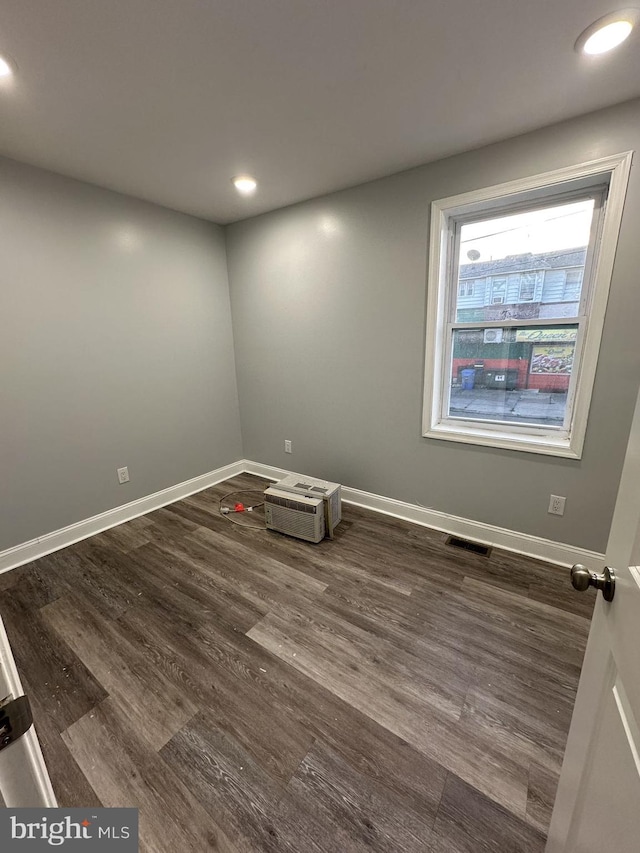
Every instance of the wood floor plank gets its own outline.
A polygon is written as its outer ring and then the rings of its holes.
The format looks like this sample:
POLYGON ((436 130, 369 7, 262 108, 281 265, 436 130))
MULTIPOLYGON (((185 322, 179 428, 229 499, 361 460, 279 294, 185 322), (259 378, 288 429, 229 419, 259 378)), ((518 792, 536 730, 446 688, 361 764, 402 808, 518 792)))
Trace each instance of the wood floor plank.
POLYGON ((19 567, 13 570, 0 573, 0 591, 11 589, 11 596, 19 598, 23 605, 29 608, 36 608, 41 607, 54 600, 65 590, 53 573, 49 572, 41 559, 19 567))
POLYGON ((49 711, 48 703, 42 704, 37 688, 28 692, 33 715, 36 733, 40 743, 59 807, 69 807, 67 808, 101 806, 101 801, 69 751, 55 722, 49 711))
MULTIPOLYGON (((367 544, 367 536, 358 537, 356 530, 356 542, 349 548, 358 554, 355 560, 341 548, 353 532, 353 523, 346 517, 337 529, 335 540, 326 539, 311 547, 308 543, 275 533, 268 534, 234 525, 220 515, 218 497, 221 491, 216 488, 204 491, 168 508, 183 518, 196 520, 201 527, 215 531, 230 539, 247 542, 263 555, 270 554, 275 558, 326 583, 345 576, 380 584, 385 588, 409 594, 412 588, 408 579, 401 577, 402 567, 395 553, 393 558, 394 566, 390 568, 384 560, 371 559, 372 547, 361 547, 367 544)), ((241 483, 246 486, 248 480, 241 483)))
POLYGON ((221 665, 207 654, 207 646, 202 644, 186 624, 174 620, 172 636, 168 638, 163 624, 158 622, 148 607, 143 605, 125 614, 120 621, 128 636, 147 652, 148 658, 177 686, 187 692, 205 710, 201 714, 211 726, 225 731, 247 750, 264 770, 285 786, 311 745, 313 736, 289 708, 270 693, 261 690, 259 704, 257 700, 256 677, 267 668, 253 665, 256 679, 237 677, 242 660, 238 657, 232 670, 221 665))
POLYGON ((433 831, 433 839, 430 853, 512 853, 544 853, 545 836, 522 820, 515 817, 452 774, 447 781, 433 831))
POLYGON ((554 772, 533 761, 530 766, 526 821, 546 835, 550 824, 553 806, 559 781, 559 772, 554 772))
POLYGON ((119 548, 110 548, 100 544, 92 538, 42 558, 38 563, 43 564, 43 569, 57 579, 58 583, 65 593, 74 592, 81 594, 94 609, 108 619, 116 618, 130 606, 138 592, 128 571, 128 561, 119 548))
POLYGON ((181 516, 170 510, 179 504, 174 504, 163 507, 148 514, 146 517, 150 522, 153 528, 153 541, 157 541, 165 534, 174 538, 196 530, 198 526, 195 522, 181 516))
POLYGON ((374 785, 325 747, 316 744, 302 762, 286 791, 273 783, 233 739, 213 727, 200 716, 192 721, 164 747, 161 754, 172 769, 183 779, 189 779, 195 794, 209 813, 214 814, 243 851, 343 851, 347 853, 368 850, 388 853, 400 849, 407 851, 425 851, 430 832, 429 824, 398 797, 389 794, 382 784, 374 785))
POLYGON ((394 517, 377 515, 357 506, 346 505, 345 518, 351 521, 358 541, 365 552, 380 550, 403 555, 406 564, 401 570, 410 576, 414 587, 431 594, 436 590, 446 587, 465 576, 479 579, 494 586, 526 594, 535 576, 532 561, 520 561, 517 556, 494 548, 490 559, 469 551, 465 551, 446 545, 447 535, 394 517))
POLYGON ((43 618, 71 647, 86 667, 90 669, 103 687, 125 713, 141 739, 147 741, 152 748, 158 749, 198 711, 198 705, 161 674, 139 650, 122 635, 115 624, 102 618, 71 594, 63 599, 59 599, 42 610, 43 618))
POLYGON ((103 805, 107 807, 139 807, 139 825, 140 849, 149 853, 160 853, 218 851, 222 853, 238 853, 238 849, 227 837, 211 816, 204 810, 161 758, 132 736, 126 719, 111 700, 107 700, 68 729, 63 736, 69 750, 97 792, 103 805))
MULTIPOLYGON (((186 614, 171 610, 172 634, 164 643, 172 646, 176 658, 166 665, 183 679, 184 666, 188 666, 189 683, 184 686, 211 710, 214 706, 218 726, 233 736, 253 757, 255 761, 278 778, 288 778, 292 771, 287 756, 294 762, 297 748, 283 743, 283 738, 302 744, 301 730, 321 738, 362 773, 376 781, 381 779, 422 814, 435 816, 447 772, 403 740, 358 711, 240 633, 232 631, 222 634, 219 626, 193 624, 186 614), (245 709, 238 715, 234 709, 237 701, 245 702, 245 709), (233 699, 229 706, 223 702, 225 695, 233 699)), ((165 623, 142 602, 138 619, 134 608, 121 618, 140 644, 159 645, 166 636, 165 623)))
POLYGON ((467 599, 471 606, 480 609, 484 617, 490 617, 494 625, 503 626, 519 637, 520 641, 537 647, 538 655, 549 655, 552 659, 551 663, 565 663, 580 671, 586 645, 584 640, 588 623, 583 617, 567 613, 559 620, 557 608, 530 598, 526 598, 513 592, 495 588, 481 581, 465 577, 461 592, 467 599))
POLYGON ((204 581, 202 574, 220 592, 234 590, 265 614, 274 604, 295 600, 301 596, 303 601, 309 597, 313 598, 325 591, 326 584, 286 564, 265 556, 256 559, 255 550, 240 542, 227 540, 220 534, 205 528, 199 528, 190 534, 177 546, 162 548, 173 553, 186 553, 198 571, 200 583, 204 581))
MULTIPOLYGON (((506 690, 501 691, 502 699, 498 694, 505 677, 496 666, 487 671, 485 683, 481 686, 478 677, 486 672, 475 663, 467 665, 467 672, 472 674, 474 683, 466 699, 461 719, 461 728, 466 736, 475 732, 479 726, 487 726, 491 736, 506 746, 505 739, 509 739, 509 753, 520 752, 524 759, 535 758, 548 765, 555 767, 561 762, 573 700, 574 688, 568 701, 558 700, 558 695, 550 691, 541 696, 539 689, 527 690, 528 685, 516 685, 513 679, 508 679, 509 701, 505 697, 506 690), (519 701, 514 704, 513 695, 514 691, 519 701), (528 691, 530 695, 527 701, 523 698, 528 691), (535 704, 531 709, 531 699, 535 704)), ((454 653, 423 635, 424 606, 416 613, 408 613, 405 606, 405 618, 402 624, 402 609, 391 609, 389 593, 371 598, 371 590, 357 589, 358 600, 354 592, 345 597, 343 584, 336 599, 343 605, 339 612, 345 622, 353 621, 360 626, 371 631, 377 639, 381 637, 392 639, 396 648, 408 649, 409 653, 419 651, 420 661, 438 674, 438 678, 449 681, 456 679, 441 666, 447 660, 452 670, 465 670, 465 663, 458 650, 454 653)), ((534 625, 539 609, 537 602, 535 606, 527 605, 526 616, 534 625)), ((550 644, 553 626, 542 621, 542 630, 550 644)), ((522 624, 522 619, 511 623, 531 633, 531 626, 522 624)), ((575 627, 569 620, 566 629, 572 636, 576 634, 575 627)), ((335 594, 330 586, 323 597, 323 602, 335 594)), ((539 638, 532 653, 539 657, 539 638)), ((513 606, 512 621, 518 617, 517 608, 513 606)), ((561 634, 561 644, 566 644, 570 638, 561 634)), ((579 625, 578 637, 584 633, 584 625, 579 625)), ((550 613, 543 610, 543 617, 550 613)), ((504 612, 512 612, 508 607, 504 612)))
POLYGON ((444 853, 541 852, 574 702, 593 600, 571 591, 566 570, 496 548, 488 558, 449 547, 442 533, 348 504, 334 539, 315 544, 231 522, 220 513, 220 499, 234 490, 264 488, 268 481, 245 474, 0 576, 0 606, 33 709, 54 786, 62 805, 140 805, 143 851, 218 850, 228 853, 355 853, 363 850, 444 853))
POLYGON ((309 678, 316 681, 351 705, 450 770, 458 774, 518 814, 524 815, 526 806, 528 765, 515 760, 488 736, 461 740, 455 715, 444 713, 427 700, 427 696, 377 677, 374 666, 365 666, 362 658, 348 643, 323 644, 318 635, 296 630, 292 621, 285 621, 272 613, 248 632, 248 636, 288 662, 309 678))
MULTIPOLYGON (((62 731, 105 698, 107 694, 103 686, 70 645, 62 639, 42 616, 40 610, 29 608, 18 592, 10 589, 0 593, 0 613, 11 641, 14 656, 24 689, 31 695, 36 695, 58 731, 62 731)), ((56 606, 56 601, 47 606, 56 606)))
MULTIPOLYGON (((291 845, 279 837, 273 823, 273 815, 285 789, 271 778, 235 740, 221 730, 212 728, 203 718, 197 717, 170 740, 161 751, 161 756, 173 773, 186 785, 208 814, 214 815, 217 823, 242 853, 257 853, 264 850, 297 853, 300 848, 291 845)), ((322 850, 321 846, 315 844, 311 849, 322 850)))
POLYGON ((333 671, 339 669, 342 674, 341 680, 359 684, 366 692, 374 692, 379 689, 390 696, 406 696, 408 702, 412 700, 431 706, 454 718, 459 718, 469 684, 464 672, 440 666, 436 656, 426 662, 423 655, 403 650, 399 653, 394 643, 381 633, 374 635, 353 622, 347 621, 334 613, 324 597, 299 608, 289 605, 274 609, 248 632, 248 636, 299 668, 304 665, 313 668, 314 662, 322 663, 333 671))
POLYGON ((324 827, 323 845, 325 850, 366 851, 417 853, 427 851, 431 837, 431 822, 408 806, 401 796, 394 795, 381 783, 373 784, 370 779, 361 775, 321 742, 317 742, 302 762, 287 790, 282 806, 288 807, 290 814, 315 814, 317 825, 324 827))
MULTIPOLYGON (((425 607, 424 630, 428 636, 436 637, 439 645, 452 651, 473 664, 479 671, 492 669, 502 674, 524 673, 528 678, 535 678, 540 686, 560 694, 564 692, 574 696, 579 674, 579 666, 574 662, 569 663, 554 656, 553 648, 549 649, 544 637, 538 641, 527 637, 526 631, 518 630, 512 626, 507 613, 497 618, 471 596, 448 592, 443 595, 436 608, 425 607)), ((583 649, 587 634, 585 621, 575 625, 572 646, 583 649)), ((421 604, 420 594, 413 593, 412 597, 421 604)), ((565 615, 559 612, 559 619, 564 619, 565 615)))
POLYGON ((152 541, 154 534, 154 524, 149 518, 142 516, 123 524, 119 525, 93 537, 93 541, 96 545, 106 547, 113 547, 125 554, 142 545, 152 541))
POLYGON ((559 571, 557 577, 545 578, 543 582, 536 581, 530 585, 528 593, 529 598, 549 605, 554 608, 574 614, 583 616, 586 620, 591 620, 596 600, 597 592, 594 588, 586 590, 580 595, 576 596, 573 588, 567 581, 569 576, 567 571, 563 572, 559 571))
MULTIPOLYGON (((198 613, 244 631, 261 618, 265 608, 258 608, 241 594, 240 589, 216 587, 211 583, 209 577, 201 572, 194 575, 192 571, 193 563, 186 551, 181 556, 164 548, 152 543, 137 549, 135 555, 134 570, 139 573, 139 584, 149 583, 162 593, 165 601, 171 596, 189 600, 194 616, 198 613)), ((149 589, 143 590, 143 594, 149 595, 149 589)), ((211 554, 211 560, 215 559, 215 555, 211 554)))
POLYGON ((378 670, 383 659, 393 668, 394 675, 403 672, 412 683, 423 682, 433 695, 434 705, 448 711, 447 704, 451 702, 455 716, 459 714, 464 695, 473 677, 474 670, 459 654, 438 643, 423 630, 428 611, 439 607, 441 596, 433 597, 426 604, 424 596, 420 603, 413 599, 408 603, 405 596, 395 594, 374 584, 341 582, 328 587, 322 597, 311 603, 313 613, 320 621, 328 619, 334 626, 333 631, 339 630, 351 637, 355 634, 353 646, 358 646, 358 637, 363 641, 365 654, 367 641, 377 647, 377 651, 370 649, 378 670), (442 685, 446 685, 446 697, 444 703, 435 697, 442 692, 442 685))

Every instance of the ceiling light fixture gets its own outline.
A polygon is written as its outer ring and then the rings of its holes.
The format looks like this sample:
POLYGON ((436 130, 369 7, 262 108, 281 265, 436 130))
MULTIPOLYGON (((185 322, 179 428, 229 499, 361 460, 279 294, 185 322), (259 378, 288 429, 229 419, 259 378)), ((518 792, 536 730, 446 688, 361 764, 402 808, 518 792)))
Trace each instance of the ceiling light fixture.
POLYGON ((257 183, 255 179, 248 175, 240 175, 231 179, 233 183, 239 193, 246 196, 251 195, 254 193, 257 187, 257 183))
POLYGON ((623 9, 609 14, 601 18, 585 29, 576 42, 575 48, 578 52, 590 55, 598 55, 609 51, 618 46, 627 39, 640 15, 640 9, 623 9))
POLYGON ((2 56, 0 56, 0 78, 4 78, 12 76, 14 72, 14 66, 9 60, 2 56))

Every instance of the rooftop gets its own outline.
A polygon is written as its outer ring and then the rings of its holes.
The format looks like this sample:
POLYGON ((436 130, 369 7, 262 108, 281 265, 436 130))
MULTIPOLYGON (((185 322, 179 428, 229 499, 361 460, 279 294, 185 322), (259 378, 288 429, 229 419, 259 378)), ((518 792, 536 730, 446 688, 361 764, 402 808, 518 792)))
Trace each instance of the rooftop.
POLYGON ((509 256, 501 259, 481 261, 461 265, 459 279, 480 278, 497 273, 525 272, 529 271, 584 266, 586 256, 587 246, 560 251, 554 251, 536 254, 530 253, 509 256))

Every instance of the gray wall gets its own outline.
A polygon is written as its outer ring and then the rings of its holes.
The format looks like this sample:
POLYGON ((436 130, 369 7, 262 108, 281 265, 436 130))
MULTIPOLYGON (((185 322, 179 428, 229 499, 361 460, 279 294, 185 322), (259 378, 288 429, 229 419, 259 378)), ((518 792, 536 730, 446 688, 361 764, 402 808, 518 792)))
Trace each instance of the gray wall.
POLYGON ((245 457, 291 469, 461 516, 596 550, 604 550, 640 375, 640 299, 638 235, 640 231, 640 174, 634 165, 626 205, 583 459, 574 461, 421 438, 421 423, 429 204, 431 200, 634 148, 640 139, 640 102, 635 101, 491 146, 237 224, 227 228, 227 245, 245 457), (568 497, 564 518, 546 514, 550 492, 568 497), (284 438, 293 440, 293 456, 283 454, 284 438))
POLYGON ((0 163, 0 550, 237 460, 242 454, 223 231, 217 226, 127 197, 6 160, 0 163), (132 482, 119 486, 115 468, 128 464, 132 482))

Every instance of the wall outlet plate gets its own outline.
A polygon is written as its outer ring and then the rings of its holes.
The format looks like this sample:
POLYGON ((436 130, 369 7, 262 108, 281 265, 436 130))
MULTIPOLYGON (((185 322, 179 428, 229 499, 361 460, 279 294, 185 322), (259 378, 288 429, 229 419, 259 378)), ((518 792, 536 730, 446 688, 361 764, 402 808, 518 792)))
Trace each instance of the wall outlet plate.
POLYGON ((292 441, 290 440, 285 440, 284 443, 284 447, 285 453, 292 453, 292 441))
POLYGON ((549 504, 548 513, 561 516, 564 515, 566 499, 564 496, 550 495, 550 500, 549 504))
POLYGON ((129 470, 128 472, 128 467, 125 466, 117 469, 117 473, 119 484, 123 484, 130 481, 129 470))

